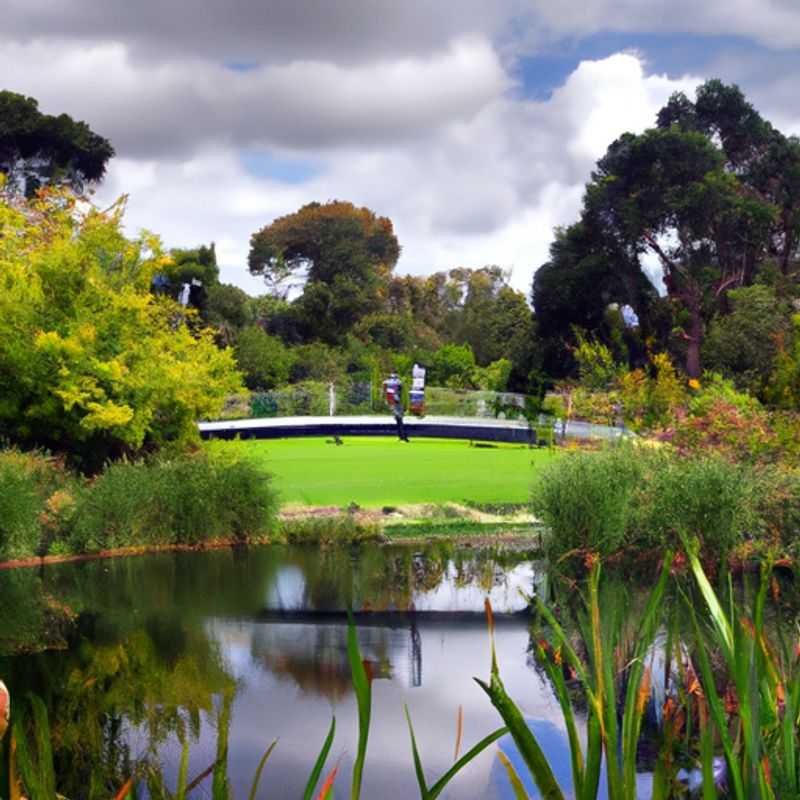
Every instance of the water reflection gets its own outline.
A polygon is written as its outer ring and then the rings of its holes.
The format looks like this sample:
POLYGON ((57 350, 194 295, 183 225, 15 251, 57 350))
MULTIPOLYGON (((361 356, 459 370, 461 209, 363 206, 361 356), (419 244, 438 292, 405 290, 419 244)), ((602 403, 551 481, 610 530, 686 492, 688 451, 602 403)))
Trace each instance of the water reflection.
MULTIPOLYGON (((405 798, 416 794, 403 708, 408 703, 430 775, 442 773, 452 764, 458 706, 464 706, 464 742, 473 743, 498 725, 497 715, 471 678, 488 673, 488 642, 481 609, 487 594, 498 612, 510 614, 498 628, 497 645, 506 684, 528 717, 553 727, 555 739, 564 743, 561 716, 545 680, 527 665, 529 635, 525 618, 509 616, 525 607, 536 573, 525 553, 434 546, 421 549, 375 546, 354 551, 275 548, 157 556, 61 565, 14 575, 14 592, 46 607, 55 603, 77 616, 76 628, 51 640, 46 615, 24 619, 24 637, 13 637, 13 620, 6 617, 0 672, 17 698, 31 690, 45 699, 51 717, 60 791, 70 798, 107 797, 141 764, 160 767, 167 786, 174 786, 182 742, 190 741, 190 775, 200 773, 215 759, 221 732, 228 737, 227 775, 235 797, 246 797, 256 765, 269 740, 281 739, 268 768, 270 797, 298 797, 334 712, 337 718, 337 736, 331 758, 340 760, 340 781, 346 786, 356 742, 357 718, 347 658, 345 608, 359 610, 358 643, 373 672, 373 716, 363 797, 405 798), (64 649, 8 655, 37 641, 64 649), (230 704, 230 718, 221 713, 224 697, 230 704)), ((455 798, 500 797, 506 783, 493 772, 493 755, 489 751, 468 768, 447 796, 455 798)), ((0 596, 9 587, 0 573, 0 596)))

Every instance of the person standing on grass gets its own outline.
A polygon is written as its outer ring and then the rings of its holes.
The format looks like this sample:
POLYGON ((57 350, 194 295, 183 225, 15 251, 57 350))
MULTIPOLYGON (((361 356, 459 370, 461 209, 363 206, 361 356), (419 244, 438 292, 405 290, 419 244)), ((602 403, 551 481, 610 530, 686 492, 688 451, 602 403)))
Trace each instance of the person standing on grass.
POLYGON ((396 372, 392 372, 389 377, 383 383, 384 395, 387 403, 392 411, 397 427, 399 439, 404 442, 409 442, 404 426, 403 419, 402 383, 396 372))

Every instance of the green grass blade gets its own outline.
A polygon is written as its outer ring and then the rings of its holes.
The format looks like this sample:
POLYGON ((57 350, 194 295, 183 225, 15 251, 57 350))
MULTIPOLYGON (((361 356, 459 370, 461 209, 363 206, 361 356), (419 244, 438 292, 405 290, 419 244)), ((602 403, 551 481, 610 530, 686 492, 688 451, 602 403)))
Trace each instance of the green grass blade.
POLYGON ((351 791, 351 800, 359 800, 370 725, 371 705, 371 686, 360 652, 352 612, 348 610, 347 650, 351 668, 352 679, 357 701, 359 724, 359 732, 356 758, 353 767, 351 791))
POLYGON ((552 662, 543 646, 537 644, 536 650, 537 662, 543 667, 549 678, 560 706, 567 730, 574 790, 577 798, 581 798, 583 794, 584 764, 583 753, 575 719, 572 701, 566 686, 561 665, 552 662))
POLYGON ((544 800, 564 800, 564 796, 554 776, 551 768, 537 740, 525 721, 519 709, 507 694, 498 674, 494 673, 489 685, 478 679, 474 679, 484 690, 504 721, 544 800))
POLYGON ((784 714, 781 728, 784 764, 784 771, 789 789, 794 793, 798 794, 797 755, 797 747, 794 720, 794 712, 791 692, 786 691, 784 714))
POLYGON ((663 610, 663 599, 673 558, 672 553, 667 553, 657 582, 649 597, 639 625, 636 648, 629 672, 622 722, 622 748, 623 780, 625 788, 625 796, 630 800, 635 800, 636 788, 636 755, 646 699, 643 695, 644 661, 652 645, 663 610))
POLYGON ((38 767, 30 751, 30 747, 27 733, 23 724, 22 718, 18 713, 12 724, 12 752, 19 781, 11 774, 12 797, 14 790, 21 782, 32 797, 42 796, 47 797, 41 784, 38 767))
POLYGON ((233 691, 227 690, 223 693, 222 706, 218 715, 217 732, 217 752, 212 777, 212 800, 229 800, 230 794, 227 771, 229 732, 233 699, 233 691))
POLYGON ((261 758, 258 765, 253 781, 249 795, 249 800, 255 800, 262 773, 265 765, 277 744, 279 740, 275 739, 269 746, 261 758))
POLYGON ((508 728, 502 727, 485 737, 474 746, 451 766, 428 790, 428 796, 431 800, 435 800, 447 785, 452 778, 465 766, 492 744, 498 740, 509 732, 508 728))
POLYGON ((581 800, 596 800, 600 781, 602 764, 602 753, 603 745, 601 725, 595 712, 590 709, 589 717, 587 723, 587 740, 586 763, 583 779, 583 795, 581 800))
POLYGON ((426 782, 422 765, 417 746, 413 727, 407 705, 403 705, 410 735, 415 772, 420 791, 421 800, 429 800, 430 796, 426 782))
POLYGON ((704 572, 694 549, 687 547, 687 551, 690 564, 696 582, 706 603, 720 644, 726 661, 732 670, 734 667, 734 636, 732 626, 721 605, 718 598, 704 572))
POLYGON ((702 775, 702 800, 717 800, 718 794, 715 787, 713 771, 713 752, 712 729, 710 721, 707 721, 701 732, 700 743, 700 755, 702 775))
POLYGON ((508 758, 502 751, 498 751, 498 757, 505 769, 512 787, 516 800, 530 800, 530 799, 518 774, 513 765, 508 758))
POLYGON ((572 646, 569 638, 549 608, 537 597, 536 599, 537 609, 552 630, 558 645, 562 648, 563 654, 567 661, 575 670, 578 678, 585 688, 593 704, 596 702, 592 684, 590 681, 584 665, 572 646))
POLYGON ((319 754, 308 780, 303 796, 303 800, 313 800, 313 794, 322 772, 334 740, 335 734, 336 721, 334 716, 331 721, 331 725, 322 748, 319 754))
POLYGON ((56 778, 52 750, 49 720, 47 708, 41 698, 34 694, 29 694, 28 697, 33 713, 34 731, 37 753, 36 757, 41 786, 45 797, 56 797, 56 778))
POLYGON ((741 771, 728 730, 727 722, 722 703, 716 690, 713 674, 705 644, 702 638, 694 609, 690 606, 690 614, 694 627, 697 645, 697 651, 704 691, 724 750, 728 771, 729 780, 732 784, 733 796, 738 800, 750 800, 745 793, 741 771))

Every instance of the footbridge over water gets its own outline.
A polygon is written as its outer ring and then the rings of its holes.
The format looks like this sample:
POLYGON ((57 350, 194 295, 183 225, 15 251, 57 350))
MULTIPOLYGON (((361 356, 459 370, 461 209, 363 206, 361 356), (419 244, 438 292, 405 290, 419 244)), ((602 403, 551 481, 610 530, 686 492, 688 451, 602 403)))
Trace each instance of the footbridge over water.
MULTIPOLYGON (((264 439, 325 436, 393 436, 398 432, 392 416, 304 416, 215 421, 199 423, 200 435, 206 439, 264 439)), ((403 421, 409 438, 420 437, 449 438, 480 441, 532 444, 537 443, 537 427, 531 427, 525 420, 470 417, 427 416, 422 418, 407 416, 403 421)), ((556 421, 553 425, 553 436, 557 439, 601 439, 610 440, 629 435, 625 429, 574 421, 556 421)), ((544 438, 542 434, 551 432, 549 426, 538 426, 539 438, 544 438)))

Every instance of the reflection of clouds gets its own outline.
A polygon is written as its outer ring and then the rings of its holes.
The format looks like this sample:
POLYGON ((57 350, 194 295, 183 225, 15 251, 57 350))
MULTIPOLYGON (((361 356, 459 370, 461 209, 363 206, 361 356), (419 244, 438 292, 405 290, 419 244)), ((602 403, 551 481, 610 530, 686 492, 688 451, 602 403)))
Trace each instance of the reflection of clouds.
POLYGON ((298 566, 284 566, 278 572, 268 592, 267 607, 272 608, 299 608, 303 606, 305 598, 306 584, 304 573, 298 566))
MULTIPOLYGON (((276 736, 281 741, 269 761, 273 792, 278 797, 298 797, 334 712, 337 718, 337 733, 330 759, 343 758, 337 784, 347 787, 357 742, 357 710, 353 693, 339 690, 349 684, 344 625, 237 623, 216 620, 211 627, 226 657, 236 664, 249 653, 246 677, 235 700, 230 739, 230 774, 235 796, 246 795, 257 761, 267 744, 276 736)), ((417 796, 403 707, 408 704, 428 778, 438 778, 452 763, 458 706, 464 707, 464 736, 462 752, 501 724, 500 718, 472 677, 489 675, 489 637, 482 627, 455 622, 419 625, 422 685, 412 689, 410 677, 411 661, 409 628, 360 627, 359 640, 364 657, 390 666, 386 679, 373 682, 373 709, 363 796, 368 797, 403 798, 417 796)), ((564 737, 562 715, 548 685, 526 663, 528 632, 526 625, 509 624, 496 629, 496 648, 504 684, 527 718, 546 723, 554 738, 564 737)), ((491 776, 496 750, 492 747, 456 778, 448 797, 458 800, 505 797, 503 781, 494 782, 491 776)))
MULTIPOLYGON (((280 738, 270 761, 271 793, 278 797, 298 797, 334 714, 338 725, 329 763, 341 758, 338 787, 347 787, 357 742, 357 713, 346 650, 346 626, 343 620, 305 622, 295 617, 289 621, 209 620, 206 626, 239 680, 230 734, 230 777, 234 796, 246 796, 258 760, 271 740, 280 738)), ((387 628, 371 622, 357 627, 361 651, 381 679, 373 681, 373 706, 363 796, 393 798, 418 796, 403 709, 408 704, 427 776, 432 782, 452 765, 459 705, 464 709, 463 752, 501 724, 501 719, 472 677, 488 677, 490 657, 488 635, 483 621, 442 615, 434 622, 418 621, 416 647, 409 623, 387 628)), ((380 560, 364 554, 347 559, 295 560, 281 567, 265 595, 271 609, 344 608, 343 595, 351 586, 366 605, 389 607, 411 597, 418 611, 481 612, 487 594, 497 612, 517 611, 527 605, 519 590, 531 594, 540 575, 528 561, 504 566, 487 554, 449 559, 421 551, 410 561, 399 551, 386 547, 380 560)), ((496 648, 504 683, 526 717, 547 727, 555 747, 565 736, 561 712, 547 682, 526 663, 529 639, 527 624, 510 622, 496 629, 496 648)), ((507 798, 507 782, 492 775, 497 748, 489 748, 453 782, 447 796, 456 800, 507 798)))

